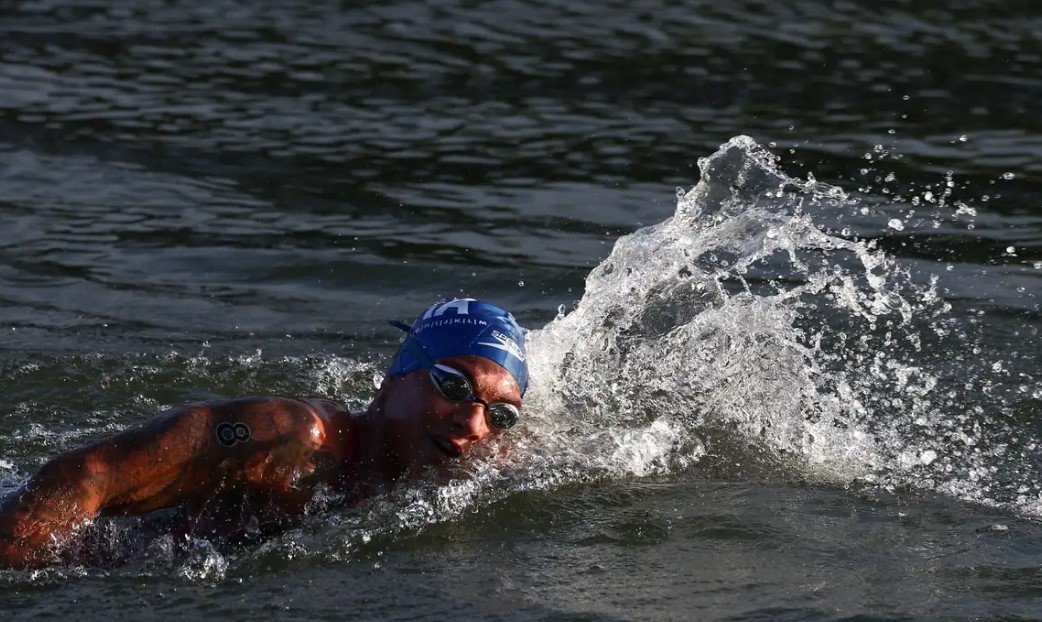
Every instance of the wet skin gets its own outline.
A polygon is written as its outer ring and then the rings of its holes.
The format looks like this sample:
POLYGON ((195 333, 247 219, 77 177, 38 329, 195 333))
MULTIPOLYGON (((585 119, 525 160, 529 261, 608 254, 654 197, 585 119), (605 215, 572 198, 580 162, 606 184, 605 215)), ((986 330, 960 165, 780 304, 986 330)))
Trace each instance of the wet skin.
MULTIPOLYGON (((179 532, 220 539, 251 539, 280 529, 303 514, 317 487, 323 484, 361 498, 384 491, 397 481, 420 475, 429 467, 448 464, 503 433, 488 423, 484 406, 474 402, 452 402, 441 395, 433 385, 426 368, 385 380, 364 415, 352 417, 343 406, 325 399, 247 398, 185 405, 163 412, 138 427, 51 459, 26 485, 0 502, 0 566, 30 568, 59 563, 62 550, 98 515, 140 515, 167 508, 178 508, 179 532)), ((469 375, 476 396, 488 402, 505 401, 521 406, 519 390, 515 379, 495 362, 474 355, 439 360, 469 375)))

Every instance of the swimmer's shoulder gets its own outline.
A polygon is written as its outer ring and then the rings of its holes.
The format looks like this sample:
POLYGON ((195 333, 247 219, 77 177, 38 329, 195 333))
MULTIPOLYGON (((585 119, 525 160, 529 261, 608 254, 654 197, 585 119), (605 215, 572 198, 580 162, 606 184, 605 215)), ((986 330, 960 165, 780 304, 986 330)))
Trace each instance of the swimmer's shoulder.
POLYGON ((296 441, 316 449, 330 443, 337 444, 337 439, 343 435, 351 415, 346 406, 326 398, 304 397, 261 396, 202 402, 185 406, 186 412, 205 419, 210 430, 210 438, 216 445, 231 448, 241 444, 266 444, 296 441))

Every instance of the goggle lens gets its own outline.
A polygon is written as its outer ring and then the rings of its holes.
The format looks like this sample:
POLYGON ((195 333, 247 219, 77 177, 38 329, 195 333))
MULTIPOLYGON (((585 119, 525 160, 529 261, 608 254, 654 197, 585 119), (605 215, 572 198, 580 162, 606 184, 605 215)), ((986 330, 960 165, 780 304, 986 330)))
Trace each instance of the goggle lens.
POLYGON ((461 375, 451 372, 439 367, 437 367, 431 370, 431 375, 436 387, 446 398, 452 401, 463 401, 469 398, 472 394, 472 389, 467 379, 461 375))
POLYGON ((520 417, 520 412, 518 408, 512 404, 506 403, 494 403, 488 405, 489 422, 495 427, 502 429, 506 429, 514 426, 518 421, 520 417))

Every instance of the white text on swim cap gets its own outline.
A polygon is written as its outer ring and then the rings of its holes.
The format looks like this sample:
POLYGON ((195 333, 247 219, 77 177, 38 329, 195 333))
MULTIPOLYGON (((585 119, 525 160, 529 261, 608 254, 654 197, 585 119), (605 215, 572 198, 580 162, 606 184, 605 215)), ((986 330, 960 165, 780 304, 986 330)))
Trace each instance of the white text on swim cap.
POLYGON ((443 319, 436 319, 428 321, 424 320, 415 331, 418 334, 428 329, 446 326, 463 325, 467 325, 488 326, 488 321, 478 318, 445 318, 443 319))
POLYGON ((455 309, 457 315, 469 315, 469 302, 475 300, 470 298, 465 299, 459 299, 448 302, 441 305, 433 306, 425 313, 422 319, 426 320, 432 317, 444 315, 449 309, 455 309))
POLYGON ((498 343, 486 342, 478 342, 478 345, 483 345, 505 351, 513 356, 523 363, 525 360, 525 355, 518 344, 513 339, 497 330, 493 330, 490 334, 498 343))

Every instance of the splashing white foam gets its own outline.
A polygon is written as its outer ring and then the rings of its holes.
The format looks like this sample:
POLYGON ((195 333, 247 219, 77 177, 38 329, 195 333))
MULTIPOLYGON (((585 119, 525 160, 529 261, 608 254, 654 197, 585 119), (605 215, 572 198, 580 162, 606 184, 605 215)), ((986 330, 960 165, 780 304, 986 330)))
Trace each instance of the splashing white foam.
POLYGON ((936 293, 936 278, 915 275, 869 243, 833 237, 815 225, 813 214, 856 209, 856 202, 839 189, 819 182, 797 180, 780 172, 773 156, 746 137, 737 137, 700 163, 703 179, 680 197, 674 217, 620 239, 609 257, 588 276, 585 294, 572 310, 529 336, 533 383, 527 401, 535 408, 534 431, 554 445, 554 460, 565 470, 635 475, 689 467, 704 453, 730 453, 736 463, 755 455, 797 469, 801 476, 839 484, 862 482, 885 487, 913 487, 944 491, 960 498, 988 502, 990 483, 981 476, 994 466, 976 453, 958 450, 982 435, 973 425, 973 413, 951 413, 960 398, 938 391, 940 372, 930 369, 930 352, 939 334, 949 334, 943 316, 951 309, 936 293))

